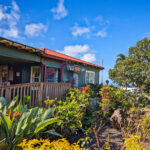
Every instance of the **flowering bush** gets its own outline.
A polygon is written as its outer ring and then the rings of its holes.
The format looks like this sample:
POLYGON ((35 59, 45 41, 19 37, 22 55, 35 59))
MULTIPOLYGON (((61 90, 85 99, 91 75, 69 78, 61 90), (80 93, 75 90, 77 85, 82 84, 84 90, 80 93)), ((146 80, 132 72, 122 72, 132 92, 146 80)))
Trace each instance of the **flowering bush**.
POLYGON ((84 91, 87 92, 88 88, 88 86, 85 86, 81 88, 80 91, 84 91))
POLYGON ((118 90, 114 88, 110 87, 106 85, 102 87, 100 93, 102 97, 102 99, 100 103, 100 106, 105 116, 108 115, 112 114, 113 111, 119 106, 121 106, 121 104, 123 97, 123 90, 119 89, 118 90))
POLYGON ((129 138, 125 138, 125 143, 124 141, 125 145, 125 150, 145 150, 147 149, 143 147, 143 143, 141 141, 140 143, 140 138, 142 137, 135 135, 130 135, 130 137, 129 138))
POLYGON ((80 91, 87 91, 85 92, 89 93, 90 98, 93 98, 100 97, 99 90, 100 92, 101 85, 97 84, 87 84, 87 85, 81 88, 80 91))
POLYGON ((40 140, 34 139, 27 141, 26 139, 22 140, 24 141, 17 146, 19 146, 24 150, 86 150, 83 148, 79 148, 81 147, 77 144, 79 143, 75 143, 71 144, 64 138, 62 139, 61 139, 54 141, 50 142, 50 140, 46 139, 45 140, 41 139, 40 140))

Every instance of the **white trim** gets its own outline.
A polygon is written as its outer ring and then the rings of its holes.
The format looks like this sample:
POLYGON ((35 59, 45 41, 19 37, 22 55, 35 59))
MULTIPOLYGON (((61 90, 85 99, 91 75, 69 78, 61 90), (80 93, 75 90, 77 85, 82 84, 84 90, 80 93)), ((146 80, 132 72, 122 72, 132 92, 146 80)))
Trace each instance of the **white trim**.
POLYGON ((95 84, 95 72, 94 71, 89 71, 88 70, 85 72, 85 82, 87 85, 89 83, 95 84), (87 73, 89 73, 89 78, 87 79, 87 73), (93 79, 90 79, 90 77, 92 77, 93 76, 93 79), (87 81, 87 80, 89 80, 87 81))
POLYGON ((30 83, 33 83, 33 69, 38 68, 40 69, 39 80, 40 83, 41 81, 41 67, 39 66, 31 66, 31 70, 30 79, 30 83))

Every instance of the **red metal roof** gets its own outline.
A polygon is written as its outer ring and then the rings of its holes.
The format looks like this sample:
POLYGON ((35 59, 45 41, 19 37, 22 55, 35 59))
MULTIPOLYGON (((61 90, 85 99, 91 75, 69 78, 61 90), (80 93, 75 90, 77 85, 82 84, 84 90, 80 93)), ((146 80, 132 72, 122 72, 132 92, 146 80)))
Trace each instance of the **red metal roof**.
POLYGON ((63 54, 49 49, 45 48, 41 48, 41 50, 45 51, 45 54, 50 55, 56 58, 57 59, 58 58, 59 59, 63 59, 67 61, 71 61, 80 63, 95 67, 100 69, 104 69, 104 67, 90 63, 76 58, 63 54))

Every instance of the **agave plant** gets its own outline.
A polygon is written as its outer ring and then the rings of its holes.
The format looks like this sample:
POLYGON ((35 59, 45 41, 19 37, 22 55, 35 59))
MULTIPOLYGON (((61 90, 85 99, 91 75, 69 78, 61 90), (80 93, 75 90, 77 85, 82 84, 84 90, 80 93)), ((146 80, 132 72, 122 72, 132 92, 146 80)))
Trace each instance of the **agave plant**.
MULTIPOLYGON (((45 127, 58 121, 58 119, 56 118, 52 118, 53 114, 55 110, 54 108, 49 109, 45 110, 44 108, 39 108, 37 107, 29 109, 28 110, 27 106, 23 106, 21 100, 17 106, 16 107, 17 98, 14 98, 9 105, 7 103, 5 99, 0 99, 0 148, 1 150, 4 146, 6 150, 12 150, 16 149, 17 144, 21 142, 23 138, 31 139, 32 137, 45 129, 45 127)), ((54 132, 49 132, 52 133, 56 133, 54 132)))

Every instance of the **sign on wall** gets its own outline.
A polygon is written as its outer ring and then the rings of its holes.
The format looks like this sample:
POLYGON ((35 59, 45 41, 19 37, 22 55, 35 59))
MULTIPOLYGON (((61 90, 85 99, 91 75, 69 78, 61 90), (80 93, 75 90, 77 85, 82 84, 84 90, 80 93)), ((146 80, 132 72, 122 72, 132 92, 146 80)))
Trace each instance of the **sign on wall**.
POLYGON ((71 71, 78 73, 82 72, 81 71, 81 67, 77 65, 68 65, 68 70, 71 71))

